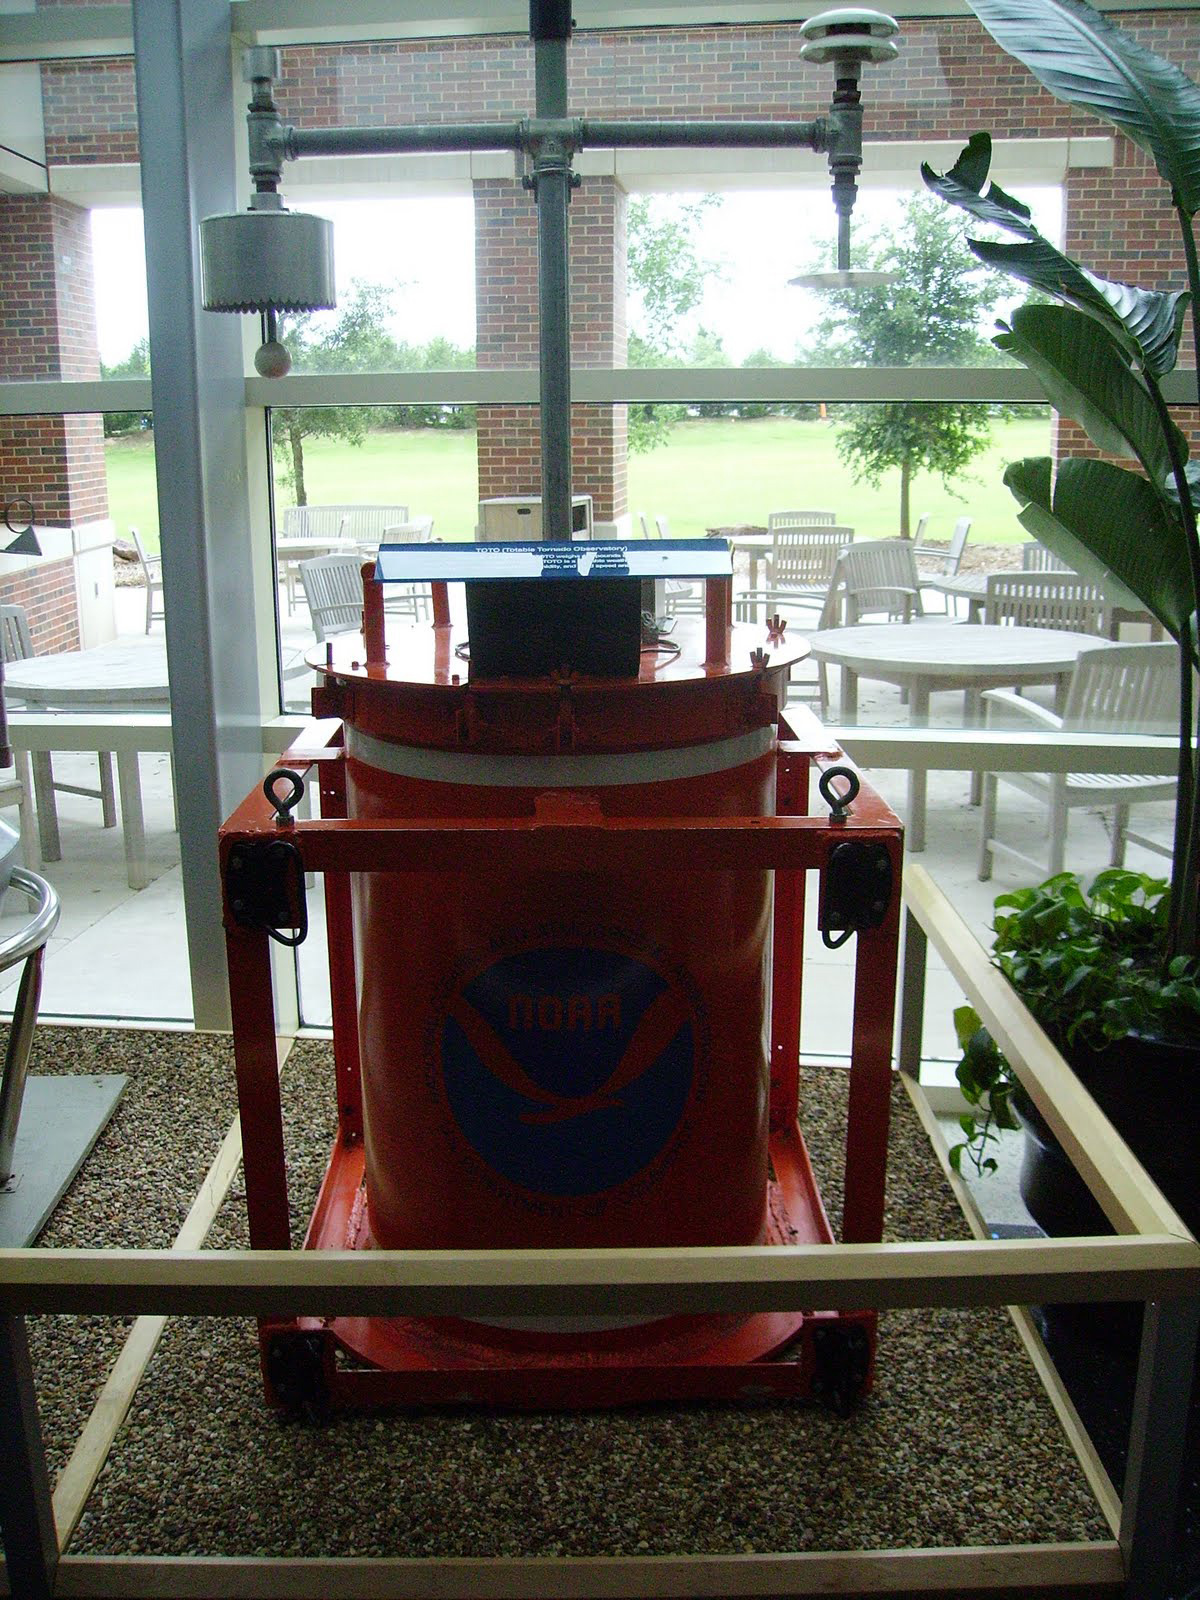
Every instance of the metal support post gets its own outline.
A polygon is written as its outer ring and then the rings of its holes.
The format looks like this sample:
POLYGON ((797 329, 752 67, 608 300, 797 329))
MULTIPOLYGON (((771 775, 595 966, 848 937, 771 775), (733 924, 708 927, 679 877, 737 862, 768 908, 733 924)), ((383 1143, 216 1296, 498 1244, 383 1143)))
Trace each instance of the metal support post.
POLYGON ((543 539, 565 541, 571 538, 572 477, 571 472, 568 259, 568 202, 571 179, 569 159, 563 146, 544 144, 535 162, 535 181, 537 189, 539 306, 541 323, 540 356, 540 425, 543 539))
POLYGON ((0 1436, 4 1441, 4 1467, 0 1474, 0 1522, 10 1594, 26 1600, 52 1600, 58 1553, 49 1477, 44 1450, 25 1321, 22 1316, 0 1315, 0 1436))
POLYGON ((1146 1304, 1124 1488, 1119 1538, 1126 1566, 1128 1600, 1167 1600, 1172 1593, 1175 1541, 1192 1384, 1200 1325, 1200 1298, 1194 1297, 1146 1304))
POLYGON ((529 129, 534 168, 532 181, 537 201, 538 268, 540 335, 540 436, 543 540, 570 540, 572 495, 570 417, 569 259, 568 205, 572 181, 570 140, 560 127, 543 133, 536 124, 544 119, 565 119, 567 107, 567 40, 569 33, 569 8, 565 20, 556 7, 535 2, 531 6, 531 31, 534 37, 536 123, 529 129))

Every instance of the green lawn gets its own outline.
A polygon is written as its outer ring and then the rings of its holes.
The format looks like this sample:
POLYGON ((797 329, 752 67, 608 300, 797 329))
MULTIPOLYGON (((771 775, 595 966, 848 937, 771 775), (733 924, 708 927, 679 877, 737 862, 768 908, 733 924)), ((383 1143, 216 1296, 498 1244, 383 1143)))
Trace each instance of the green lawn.
POLYGON ((109 508, 109 515, 113 518, 118 536, 127 539, 130 526, 137 528, 147 548, 157 550, 159 542, 159 521, 156 489, 153 435, 148 433, 109 438, 104 442, 109 508))
MULTIPOLYGON (((667 516, 672 536, 697 536, 708 526, 765 522, 769 510, 805 506, 829 507, 861 538, 893 536, 898 530, 898 474, 877 491, 855 482, 835 454, 833 424, 772 419, 750 422, 721 419, 689 421, 675 428, 666 447, 629 460, 629 508, 667 516)), ((476 517, 477 483, 474 432, 392 430, 369 434, 360 448, 323 438, 308 442, 304 455, 309 503, 402 503, 415 514, 432 514, 437 534, 446 538, 470 538, 476 517)), ((972 541, 983 543, 1015 542, 1026 537, 1015 517, 1015 503, 1000 482, 1005 462, 1050 450, 1049 420, 998 421, 991 449, 972 464, 952 495, 935 479, 919 478, 913 488, 913 516, 930 511, 929 536, 947 538, 955 520, 966 513, 973 517, 972 541)), ((155 549, 158 539, 152 435, 109 440, 106 450, 110 511, 121 534, 132 523, 155 549)), ((277 479, 277 509, 294 503, 286 484, 277 479)))
MULTIPOLYGON (((672 536, 695 536, 709 526, 765 522, 769 510, 823 506, 836 512, 839 522, 854 529, 858 539, 891 537, 899 532, 899 474, 891 473, 878 491, 855 482, 835 453, 833 424, 772 419, 742 423, 724 420, 687 422, 674 430, 665 448, 629 459, 629 506, 635 511, 667 515, 672 536)), ((912 518, 931 512, 928 536, 947 538, 957 517, 971 515, 973 542, 1008 543, 1028 538, 1015 517, 1015 502, 1000 480, 1007 461, 1050 451, 1049 419, 997 422, 992 448, 972 464, 953 495, 935 478, 919 477, 912 487, 912 518)))

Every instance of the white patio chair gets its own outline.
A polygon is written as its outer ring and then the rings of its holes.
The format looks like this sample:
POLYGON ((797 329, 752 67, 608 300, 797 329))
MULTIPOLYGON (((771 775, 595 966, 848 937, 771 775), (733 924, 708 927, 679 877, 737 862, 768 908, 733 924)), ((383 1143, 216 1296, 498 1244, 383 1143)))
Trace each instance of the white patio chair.
MULTIPOLYGON (((429 614, 430 590, 427 583, 404 585, 389 584, 385 590, 385 610, 394 614, 409 614, 416 620, 422 620, 429 614)), ((360 543, 359 550, 368 557, 377 551, 379 543, 425 543, 431 541, 434 522, 433 516, 423 515, 386 526, 382 531, 382 537, 373 547, 360 543)))
POLYGON ((338 554, 313 558, 299 563, 299 573, 317 643, 344 632, 361 631, 363 613, 362 556, 356 551, 345 555, 338 554))
MULTIPOLYGON (((705 606, 705 592, 703 584, 693 584, 683 579, 673 578, 664 581, 665 604, 667 615, 703 613, 705 606)), ((670 539, 669 520, 665 515, 657 514, 653 517, 654 533, 650 533, 644 513, 639 513, 644 536, 662 540, 670 539)))
MULTIPOLYGON (((0 809, 5 810, 11 806, 17 806, 21 856, 27 868, 35 871, 40 865, 40 853, 32 803, 32 788, 29 752, 13 748, 12 753, 13 763, 10 769, 0 769, 0 809)), ((5 1177, 0 1170, 0 1182, 5 1177)), ((4 890, 0 887, 0 901, 4 890)))
MULTIPOLYGON (((956 521, 947 545, 930 545, 922 541, 930 516, 926 514, 919 519, 913 542, 913 553, 917 560, 922 587, 936 587, 937 582, 954 577, 958 574, 972 522, 972 518, 964 517, 956 521)), ((943 596, 943 607, 948 615, 958 615, 958 599, 943 596)))
POLYGON ((768 532, 773 534, 784 529, 797 528, 826 527, 835 525, 837 521, 836 513, 832 510, 807 508, 769 512, 767 522, 768 532))
POLYGON ((431 541, 434 518, 429 515, 423 515, 384 526, 381 537, 376 543, 423 543, 431 541))
POLYGON ((824 609, 840 556, 854 541, 854 529, 831 525, 781 527, 776 531, 770 565, 770 582, 766 588, 742 590, 735 598, 735 612, 740 620, 752 619, 763 602, 769 607, 806 607, 820 611, 824 609))
POLYGON ((1069 572, 1074 570, 1065 562, 1037 540, 1031 540, 1022 546, 1022 570, 1026 572, 1069 572))
POLYGON ((1110 628, 1110 608, 1102 590, 1078 574, 1068 571, 1000 572, 988 576, 984 608, 984 623, 1058 629, 1107 636, 1110 628))
MULTIPOLYGON (((920 578, 911 541, 882 540, 849 545, 838 558, 833 589, 843 602, 845 625, 854 625, 873 613, 883 613, 890 620, 898 619, 906 623, 924 614, 920 588, 920 578)), ((828 625, 836 625, 835 611, 828 625)))
MULTIPOLYGON (((37 832, 33 824, 31 768, 29 751, 14 750, 13 778, 0 770, 0 805, 18 804, 23 856, 28 867, 35 869, 41 864, 37 832), (14 788, 20 791, 19 796, 8 797, 8 791, 14 788)), ((51 791, 74 794, 102 800, 102 825, 107 828, 116 826, 116 812, 113 756, 111 752, 98 752, 99 786, 95 788, 54 780, 51 752, 36 752, 35 758, 51 791)), ((15 604, 2 604, 0 608, 0 648, 5 662, 30 659, 35 655, 25 608, 15 604)), ((5 688, 5 705, 20 704, 20 697, 5 688)))
MULTIPOLYGON (((798 702, 815 707, 819 716, 824 720, 829 714, 828 668, 825 661, 813 661, 816 676, 798 679, 794 678, 795 666, 789 672, 785 704, 798 702)), ((816 625, 817 631, 838 626, 841 607, 840 591, 835 566, 835 576, 827 587, 824 601, 816 625)))
POLYGON ((146 610, 145 631, 149 633, 154 620, 166 620, 163 603, 162 556, 148 556, 136 527, 130 527, 130 533, 141 568, 146 587, 146 610), (157 596, 159 603, 155 604, 157 596))
POLYGON ((921 569, 923 576, 949 577, 957 575, 972 524, 971 517, 960 517, 954 525, 948 545, 931 545, 923 543, 923 536, 930 517, 925 515, 920 518, 912 543, 913 553, 919 562, 923 560, 932 563, 929 567, 921 569))
MULTIPOLYGON (((1172 848, 1128 829, 1130 806, 1175 796, 1175 777, 1083 772, 1060 773, 988 772, 983 779, 978 877, 985 881, 991 877, 995 853, 1019 860, 1042 878, 1063 871, 1070 809, 1081 806, 1114 806, 1110 861, 1115 867, 1123 864, 1127 839, 1168 857, 1172 848), (995 837, 998 782, 1006 783, 1045 803, 1049 809, 1049 860, 1045 863, 995 837)), ((1053 731, 1176 733, 1178 728, 1179 664, 1177 644, 1168 642, 1084 649, 1072 674, 1065 707, 1061 716, 1008 689, 984 692, 986 726, 1000 710, 1029 724, 1053 731)))

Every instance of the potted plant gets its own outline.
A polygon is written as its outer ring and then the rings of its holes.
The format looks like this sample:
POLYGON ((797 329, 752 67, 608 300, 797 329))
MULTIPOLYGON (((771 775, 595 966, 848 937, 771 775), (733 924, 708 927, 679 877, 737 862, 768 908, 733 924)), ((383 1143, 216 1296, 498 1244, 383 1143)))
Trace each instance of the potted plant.
MULTIPOLYGON (((1168 929, 1169 886, 1165 880, 1122 868, 1109 868, 1085 889, 1075 874, 1063 871, 1041 884, 997 896, 994 959, 1056 1046, 1066 1055, 1158 1183, 1194 1228, 1200 1228, 1200 1168, 1195 1159, 1192 1126, 1178 1076, 1196 1066, 1194 1040, 1200 1037, 1200 990, 1194 961, 1180 954, 1163 964, 1162 953, 1168 929)), ((1074 1235, 1106 1231, 1106 1221, 971 1006, 955 1011, 955 1027, 963 1053, 957 1076, 972 1110, 959 1119, 965 1138, 950 1155, 957 1171, 965 1156, 981 1172, 996 1168, 988 1149, 998 1128, 1025 1127, 1026 1145, 1020 1188, 1030 1213, 1050 1231, 1074 1235)))
MULTIPOLYGON (((1196 619, 1200 597, 1200 543, 1197 532, 1200 471, 1162 396, 1162 379, 1174 368, 1186 324, 1200 353, 1200 275, 1192 220, 1200 204, 1200 88, 1174 65, 1149 51, 1081 0, 967 0, 999 45, 1026 65, 1051 93, 1112 123, 1152 155, 1179 219, 1188 288, 1150 291, 1100 278, 1059 251, 1032 226, 1029 209, 990 181, 991 138, 976 133, 944 176, 922 167, 923 180, 935 194, 1011 237, 969 241, 986 265, 1008 272, 1053 303, 1028 303, 1012 314, 993 342, 1035 373, 1055 410, 1079 424, 1101 451, 1136 464, 1081 457, 1024 459, 1008 466, 1003 481, 1018 500, 1022 525, 1070 565, 1101 582, 1116 603, 1137 603, 1157 618, 1180 645, 1180 712, 1177 810, 1170 884, 1119 872, 1102 873, 1088 895, 1069 873, 998 900, 996 959, 1124 1134, 1131 1105, 1149 1100, 1156 1075, 1166 1069, 1177 1102, 1167 1120, 1187 1143, 1185 1166, 1193 1163, 1194 1119, 1178 1105, 1180 1055, 1194 1095, 1200 1082, 1200 1005, 1196 1004, 1200 946, 1200 853, 1193 675, 1198 663, 1196 619)), ((994 1046, 962 1016, 965 1087, 991 1109, 963 1122, 977 1159, 992 1125, 1012 1126, 1012 1079, 994 1046)), ((1200 1229, 1200 1203, 1188 1220, 1200 1229)))

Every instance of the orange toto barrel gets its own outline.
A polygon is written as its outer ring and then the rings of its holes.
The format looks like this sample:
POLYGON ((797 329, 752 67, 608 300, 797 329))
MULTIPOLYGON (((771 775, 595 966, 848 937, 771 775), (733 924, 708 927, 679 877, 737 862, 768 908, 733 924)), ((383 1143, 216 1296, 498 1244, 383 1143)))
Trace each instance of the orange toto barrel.
MULTIPOLYGON (((516 872, 498 855, 487 874, 364 872, 354 880, 367 1201, 372 1242, 390 1248, 686 1245, 760 1243, 766 1231, 769 872, 690 870, 682 863, 631 859, 628 870, 595 872, 583 849, 573 870, 516 872)), ((420 632, 386 668, 326 667, 344 692, 349 817, 361 819, 526 817, 549 792, 621 817, 767 815, 774 809, 776 695, 787 658, 768 671, 708 671, 700 630, 669 667, 649 660, 638 679, 458 683, 447 643, 420 632)))

